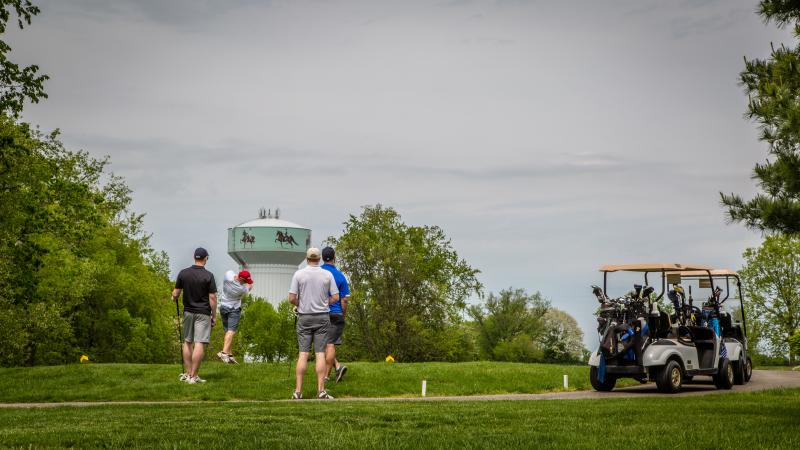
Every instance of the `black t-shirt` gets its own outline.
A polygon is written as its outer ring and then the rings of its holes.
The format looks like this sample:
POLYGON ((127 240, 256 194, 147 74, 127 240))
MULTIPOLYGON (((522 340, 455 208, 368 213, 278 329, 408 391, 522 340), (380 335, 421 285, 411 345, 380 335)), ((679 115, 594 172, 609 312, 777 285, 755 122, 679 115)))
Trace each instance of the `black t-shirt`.
POLYGON ((175 289, 183 289, 183 300, 184 310, 188 312, 211 315, 211 311, 209 298, 209 294, 218 292, 213 274, 205 269, 203 266, 194 265, 181 271, 176 280, 175 289))

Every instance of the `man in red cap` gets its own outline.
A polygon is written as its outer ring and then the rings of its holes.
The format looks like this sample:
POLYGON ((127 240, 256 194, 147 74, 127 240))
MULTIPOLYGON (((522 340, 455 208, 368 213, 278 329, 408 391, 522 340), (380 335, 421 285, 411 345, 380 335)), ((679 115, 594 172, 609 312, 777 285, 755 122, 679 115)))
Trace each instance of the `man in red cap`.
POLYGON ((226 273, 220 298, 220 314, 225 332, 223 348, 217 355, 219 359, 226 363, 234 364, 238 364, 238 362, 231 353, 231 349, 233 338, 237 331, 239 322, 241 315, 241 298, 252 289, 253 281, 248 270, 242 270, 237 274, 233 271, 228 270, 226 273))

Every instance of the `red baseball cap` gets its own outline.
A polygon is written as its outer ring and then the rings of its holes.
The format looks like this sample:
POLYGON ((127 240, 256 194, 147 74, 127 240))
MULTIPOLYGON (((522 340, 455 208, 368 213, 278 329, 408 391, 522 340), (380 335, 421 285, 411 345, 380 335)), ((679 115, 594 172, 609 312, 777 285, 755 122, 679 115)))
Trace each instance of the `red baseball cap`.
POLYGON ((251 284, 253 283, 250 272, 246 270, 243 270, 239 272, 238 276, 239 278, 244 279, 247 284, 251 284))

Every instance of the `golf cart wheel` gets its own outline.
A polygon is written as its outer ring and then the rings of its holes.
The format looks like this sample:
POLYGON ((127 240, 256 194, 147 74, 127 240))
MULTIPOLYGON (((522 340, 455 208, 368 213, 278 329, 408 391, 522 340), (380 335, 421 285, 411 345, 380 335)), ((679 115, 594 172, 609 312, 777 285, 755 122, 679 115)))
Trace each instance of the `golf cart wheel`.
POLYGON ((730 361, 726 358, 721 358, 719 366, 718 373, 713 376, 714 381, 715 385, 718 389, 731 389, 734 383, 734 370, 733 366, 730 361))
POLYGON ((680 364, 676 360, 671 360, 656 374, 656 383, 660 392, 667 393, 676 393, 680 391, 683 383, 683 372, 680 364))
POLYGON ((734 385, 743 385, 745 382, 745 370, 746 362, 741 359, 737 361, 732 362, 734 375, 734 385))
POLYGON ((746 360, 744 370, 744 380, 745 382, 749 382, 752 376, 753 366, 752 361, 750 357, 747 357, 746 360))
POLYGON ((607 392, 613 390, 616 382, 616 377, 610 374, 606 373, 604 380, 601 383, 598 379, 598 368, 593 366, 590 369, 590 382, 592 386, 595 390, 603 392, 607 392))

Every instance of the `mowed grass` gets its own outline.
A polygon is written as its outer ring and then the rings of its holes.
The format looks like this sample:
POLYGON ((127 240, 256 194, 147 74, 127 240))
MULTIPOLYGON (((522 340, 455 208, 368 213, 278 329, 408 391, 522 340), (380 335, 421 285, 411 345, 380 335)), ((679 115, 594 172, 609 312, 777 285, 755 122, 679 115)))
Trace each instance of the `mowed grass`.
MULTIPOLYGON (((269 400, 289 398, 294 387, 294 369, 287 364, 251 364, 227 365, 220 363, 205 363, 199 374, 208 381, 204 384, 190 385, 178 381, 180 365, 94 364, 0 369, 0 402, 122 401, 141 400, 162 401, 173 400, 269 400)), ((587 366, 485 362, 466 363, 352 363, 342 383, 328 383, 329 392, 337 398, 358 397, 418 397, 421 393, 421 380, 427 379, 427 396, 443 396, 546 392, 563 390, 563 374, 569 375, 569 390, 590 389, 587 366)), ((313 397, 317 392, 312 360, 304 386, 304 397, 313 397)), ((636 383, 629 381, 620 381, 619 385, 636 383)))
POLYGON ((257 403, 209 403, 182 405, 129 405, 24 409, 0 409, 0 444, 10 447, 247 448, 395 448, 405 449, 436 448, 661 448, 723 448, 742 449, 765 448, 800 449, 800 390, 778 390, 753 393, 733 393, 695 397, 670 397, 585 400, 499 401, 316 401, 257 403))

